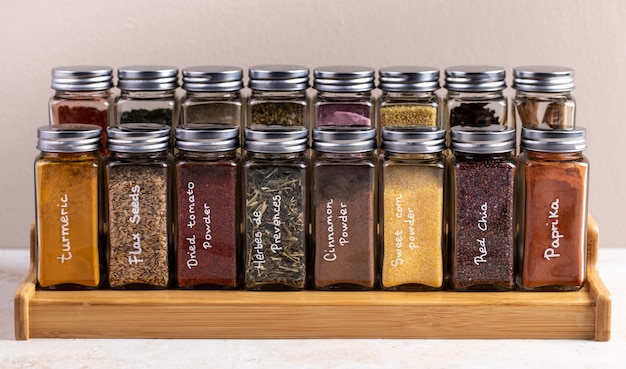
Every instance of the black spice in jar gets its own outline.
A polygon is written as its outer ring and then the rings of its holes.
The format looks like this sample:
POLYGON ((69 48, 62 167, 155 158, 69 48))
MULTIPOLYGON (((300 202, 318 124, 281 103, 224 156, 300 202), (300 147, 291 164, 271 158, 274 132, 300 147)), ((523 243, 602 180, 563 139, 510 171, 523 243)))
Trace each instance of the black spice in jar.
POLYGON ((501 126, 491 126, 490 129, 473 129, 465 127, 454 127, 451 132, 453 155, 451 169, 451 210, 452 216, 450 220, 451 246, 451 279, 452 287, 457 290, 511 290, 514 285, 514 244, 515 223, 514 194, 516 167, 512 153, 515 146, 515 130, 508 130, 501 126))

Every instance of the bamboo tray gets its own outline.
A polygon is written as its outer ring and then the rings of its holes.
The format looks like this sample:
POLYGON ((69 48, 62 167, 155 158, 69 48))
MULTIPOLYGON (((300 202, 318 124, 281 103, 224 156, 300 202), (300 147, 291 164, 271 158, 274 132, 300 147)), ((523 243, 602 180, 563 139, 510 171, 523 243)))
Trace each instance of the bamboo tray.
POLYGON ((587 282, 582 290, 574 292, 454 292, 448 291, 426 292, 387 292, 383 291, 341 292, 304 291, 296 292, 198 291, 181 290, 135 291, 100 290, 86 291, 37 291, 34 257, 34 231, 31 231, 31 270, 15 294, 15 335, 18 340, 33 338, 405 338, 512 339, 529 338, 552 339, 593 339, 607 342, 610 337, 611 296, 597 272, 598 227, 590 216, 588 227, 588 249, 587 282))

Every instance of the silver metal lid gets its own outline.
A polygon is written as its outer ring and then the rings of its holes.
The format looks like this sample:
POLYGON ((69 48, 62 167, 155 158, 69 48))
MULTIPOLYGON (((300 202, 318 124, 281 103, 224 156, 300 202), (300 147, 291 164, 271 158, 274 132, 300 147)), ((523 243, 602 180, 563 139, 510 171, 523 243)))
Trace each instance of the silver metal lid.
POLYGON ((515 149, 515 143, 516 131, 505 126, 499 125, 491 125, 484 127, 458 126, 452 127, 450 131, 451 143, 451 149, 457 151, 462 152, 482 154, 503 153, 515 149))
POLYGON ((570 68, 557 66, 549 66, 533 65, 514 68, 513 88, 518 90, 530 92, 566 92, 571 91, 575 88, 574 79, 574 70, 570 68))
POLYGON ((243 69, 235 66, 197 66, 186 68, 182 70, 182 88, 188 91, 199 92, 221 92, 236 91, 243 88, 243 69))
POLYGON ((385 151, 401 153, 434 153, 443 151, 446 147, 445 139, 446 129, 431 129, 387 126, 382 128, 382 147, 385 151))
POLYGON ((327 66, 314 69, 314 88, 320 91, 331 92, 366 92, 375 89, 375 72, 373 68, 358 66, 327 66))
POLYGON ((449 67, 445 69, 445 83, 444 87, 449 90, 459 91, 482 92, 490 92, 502 90, 506 87, 505 77, 507 73, 503 67, 495 66, 471 65, 462 65, 449 67))
POLYGON ((248 86, 252 89, 266 91, 293 91, 306 90, 309 86, 309 70, 307 67, 298 65, 259 65, 250 67, 249 72, 249 82, 248 86))
POLYGON ((337 153, 356 153, 370 151, 376 149, 376 129, 372 127, 320 127, 313 130, 313 149, 319 151, 337 153))
POLYGON ((261 153, 291 153, 304 151, 307 147, 308 135, 308 131, 305 127, 293 126, 265 125, 255 125, 244 129, 244 135, 245 139, 244 144, 244 148, 249 151, 261 153))
POLYGON ((182 150, 204 152, 216 152, 233 150, 239 147, 239 127, 231 125, 211 124, 199 124, 191 127, 181 128, 183 127, 176 128, 175 133, 176 142, 175 147, 182 150))
POLYGON ((143 66, 139 65, 137 66, 127 66, 118 68, 118 88, 123 90, 142 91, 161 91, 174 89, 179 86, 178 79, 178 68, 169 66, 157 66, 149 65, 143 66))
POLYGON ((112 151, 118 152, 135 153, 145 153, 163 151, 169 149, 170 133, 170 127, 164 124, 152 123, 127 123, 107 128, 107 148, 112 151))
POLYGON ((100 149, 102 145, 101 137, 102 133, 102 128, 96 125, 86 124, 63 124, 55 127, 43 126, 39 127, 37 133, 38 140, 36 148, 41 151, 48 152, 56 152, 67 153, 95 151, 100 149))
POLYGON ((435 91, 440 88, 439 79, 439 71, 437 68, 416 66, 393 66, 379 69, 379 83, 378 87, 383 90, 389 91, 408 92, 426 92, 435 91))
POLYGON ((52 78, 52 82, 51 87, 56 90, 69 91, 99 91, 109 89, 113 87, 112 78, 112 68, 107 66, 89 65, 83 65, 79 66, 63 66, 53 68, 51 72, 52 78))
POLYGON ((577 152, 583 151, 587 149, 586 140, 586 130, 580 126, 572 130, 538 130, 522 128, 522 137, 520 145, 522 148, 533 151, 549 152, 554 153, 577 152))

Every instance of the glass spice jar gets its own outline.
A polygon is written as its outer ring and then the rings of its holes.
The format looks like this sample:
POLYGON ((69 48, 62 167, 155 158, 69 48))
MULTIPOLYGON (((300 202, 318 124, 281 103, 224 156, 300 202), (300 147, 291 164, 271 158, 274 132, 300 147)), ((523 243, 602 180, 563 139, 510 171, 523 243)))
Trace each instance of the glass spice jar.
POLYGON ((81 124, 64 124, 57 127, 39 127, 38 132, 38 140, 37 149, 41 151, 35 162, 36 227, 37 253, 37 279, 39 287, 51 289, 97 288, 101 285, 102 275, 99 220, 100 212, 100 153, 102 129, 98 126, 81 124))
POLYGON ((244 240, 243 253, 244 275, 244 287, 249 290, 301 290, 306 286, 308 214, 307 204, 308 194, 308 160, 306 155, 308 131, 305 127, 285 126, 255 126, 245 129, 245 146, 246 152, 243 175, 244 195, 244 240))
POLYGON ((169 206, 169 177, 171 158, 169 153, 170 127, 165 125, 152 123, 128 123, 113 127, 109 127, 107 141, 109 153, 105 160, 105 191, 108 216, 108 253, 109 283, 112 288, 167 288, 170 283, 171 238, 169 206))
POLYGON ((181 101, 181 126, 188 127, 198 124, 220 124, 231 125, 240 127, 242 123, 242 100, 240 91, 243 87, 243 71, 241 67, 227 66, 198 66, 196 67, 189 67, 182 70, 182 87, 186 92, 181 101))
POLYGON ((374 88, 375 71, 371 68, 355 66, 329 66, 314 68, 314 87, 317 91, 314 100, 315 127, 332 126, 365 127, 375 127, 374 115, 375 99, 371 93, 374 88))
POLYGON ((438 127, 440 123, 438 118, 439 114, 440 100, 435 91, 439 89, 439 70, 430 67, 406 66, 385 67, 379 70, 379 87, 382 91, 378 112, 379 127, 391 126, 402 127, 438 127))
POLYGON ((574 88, 574 70, 566 67, 550 66, 524 66, 514 68, 514 74, 513 87, 516 91, 515 98, 515 115, 516 121, 521 123, 521 127, 532 129, 557 130, 575 129, 575 101, 571 93, 574 88))
POLYGON ((503 91, 506 87, 505 77, 506 73, 504 68, 496 66, 465 65, 445 68, 445 87, 447 91, 445 98, 445 123, 447 128, 458 126, 484 127, 492 125, 504 126, 514 128, 512 124, 507 121, 508 103, 503 91))
POLYGON ((324 290, 368 290, 374 288, 376 280, 377 185, 376 174, 376 130, 372 127, 321 127, 313 130, 312 197, 312 227, 314 247, 313 260, 313 288, 324 290))
POLYGON ((564 131, 535 130, 522 128, 521 154, 519 159, 520 171, 520 228, 519 247, 520 255, 518 259, 521 263, 519 270, 518 283, 521 289, 535 291, 554 291, 577 290, 583 286, 585 278, 586 258, 586 240, 589 174, 589 162, 582 152, 586 149, 585 130, 581 128, 564 131))
POLYGON ((170 66, 126 66, 118 68, 118 86, 120 93, 115 102, 116 124, 133 123, 156 123, 163 124, 173 127, 178 123, 179 102, 176 96, 176 90, 179 85, 178 80, 178 69, 170 66))
POLYGON ((247 126, 268 125, 299 126, 308 128, 308 103, 306 91, 309 87, 309 69, 303 66, 295 65, 258 65, 249 68, 249 81, 248 86, 251 90, 251 95, 247 101, 247 126))
POLYGON ((51 127, 71 123, 93 124, 101 127, 103 132, 101 150, 104 148, 107 128, 110 124, 113 113, 113 108, 111 90, 113 86, 112 79, 112 68, 107 66, 86 65, 70 66, 56 67, 52 69, 52 87, 56 93, 49 99, 49 121, 51 127))
POLYGON ((444 185, 445 169, 443 153, 445 146, 445 129, 383 127, 381 165, 379 196, 380 200, 380 236, 382 247, 381 285, 386 290, 434 290, 443 288, 444 278, 445 224, 444 185))
POLYGON ((183 288, 237 288, 238 279, 239 219, 239 186, 240 157, 238 153, 239 143, 239 127, 228 125, 197 125, 192 127, 176 129, 176 148, 179 150, 175 158, 175 196, 177 255, 177 285, 183 288))
POLYGON ((452 154, 450 166, 450 221, 449 228, 451 245, 450 266, 452 287, 456 290, 511 290, 514 286, 514 256, 515 217, 514 206, 516 163, 514 155, 515 147, 515 130, 503 126, 491 125, 486 127, 468 127, 456 126, 451 129, 451 144, 452 154))

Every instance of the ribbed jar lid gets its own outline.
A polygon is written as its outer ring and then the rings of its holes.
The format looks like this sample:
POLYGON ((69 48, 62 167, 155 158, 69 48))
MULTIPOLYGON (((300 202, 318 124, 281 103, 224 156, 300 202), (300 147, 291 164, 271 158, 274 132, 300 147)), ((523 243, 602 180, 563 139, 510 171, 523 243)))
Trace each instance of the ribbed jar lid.
POLYGON ((570 68, 558 66, 552 66, 533 65, 529 66, 523 66, 514 68, 513 88, 518 90, 530 92, 566 92, 571 91, 575 88, 574 77, 574 70, 570 68))
POLYGON ((307 149, 308 135, 308 131, 305 127, 297 126, 261 125, 255 125, 244 129, 244 147, 247 151, 262 153, 291 153, 300 152, 307 149))
POLYGON ((298 65, 256 65, 249 68, 249 82, 248 87, 252 89, 266 91, 295 91, 306 90, 309 86, 309 70, 307 67, 298 65))
POLYGON ((314 88, 320 91, 331 92, 366 92, 375 89, 375 72, 373 68, 358 66, 325 66, 314 69, 314 88))
POLYGON ((210 124, 198 124, 191 127, 180 127, 175 129, 175 147, 181 150, 203 152, 216 152, 233 150, 239 147, 239 127, 232 125, 210 124))
POLYGON ((43 126, 39 127, 37 133, 38 140, 36 148, 41 151, 46 152, 54 152, 67 153, 95 151, 100 149, 102 145, 101 142, 102 128, 96 125, 86 124, 63 124, 55 127, 43 126))
POLYGON ((505 126, 499 125, 492 125, 484 127, 458 126, 452 127, 450 131, 451 143, 451 149, 457 151, 462 152, 482 154, 501 153, 508 152, 515 149, 515 143, 516 131, 505 126))
POLYGON ((91 65, 79 65, 75 66, 62 66, 53 68, 51 72, 52 78, 52 82, 51 87, 56 90, 67 91, 99 91, 109 89, 113 87, 112 78, 112 68, 107 66, 91 65))
POLYGON ((319 127, 314 129, 312 137, 313 141, 312 147, 315 150, 323 152, 340 153, 359 153, 374 150, 376 147, 376 129, 372 127, 319 127))
POLYGON ((243 88, 243 69, 235 66, 210 66, 199 66, 184 68, 182 71, 182 88, 188 91, 199 92, 221 92, 236 91, 243 88))
POLYGON ((439 72, 438 68, 417 66, 392 66, 379 69, 379 88, 386 91, 409 92, 428 92, 435 91, 440 88, 439 79, 439 72))
POLYGON ((387 126, 382 128, 382 149, 386 151, 400 153, 434 153, 443 151, 446 147, 445 139, 446 133, 446 129, 435 129, 400 127, 387 126))
POLYGON ((538 130, 522 128, 522 137, 520 145, 522 148, 533 151, 556 153, 579 152, 586 150, 586 130, 580 126, 572 130, 538 130))
POLYGON ((445 83, 444 87, 449 90, 457 91, 482 92, 491 92, 503 90, 506 86, 505 78, 506 74, 505 68, 497 66, 473 65, 461 65, 449 67, 445 69, 445 83))
POLYGON ((107 127, 107 148, 112 151, 130 153, 145 153, 162 151, 169 149, 170 133, 170 127, 164 124, 152 123, 125 123, 117 126, 107 127))
POLYGON ((178 68, 170 66, 144 65, 135 65, 133 66, 126 66, 118 68, 118 88, 123 90, 142 91, 162 91, 174 89, 179 86, 178 79, 178 68))

